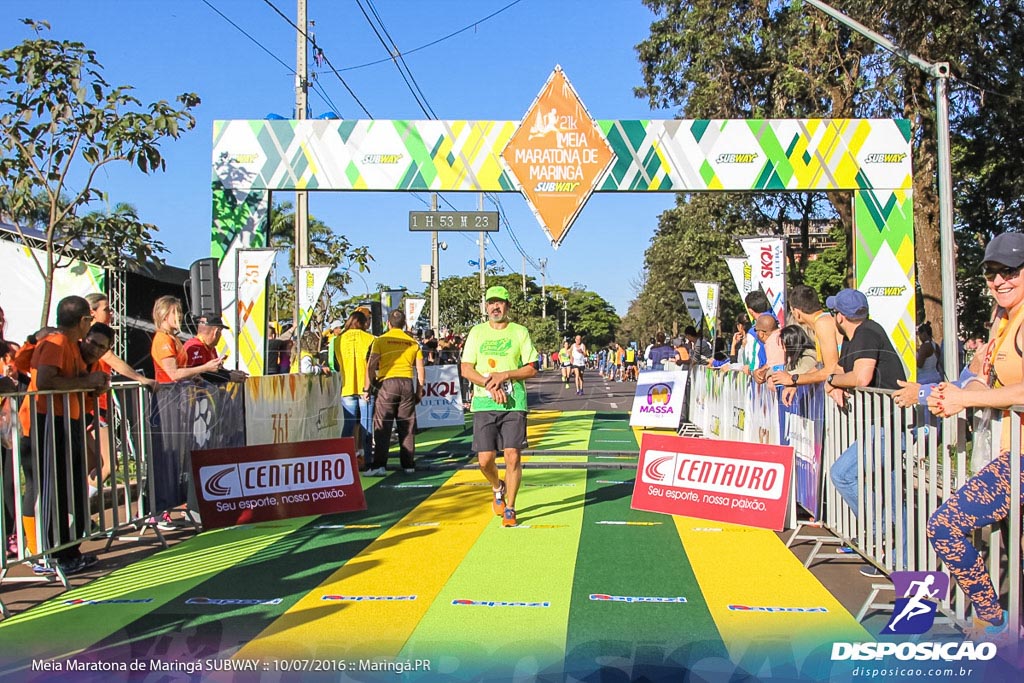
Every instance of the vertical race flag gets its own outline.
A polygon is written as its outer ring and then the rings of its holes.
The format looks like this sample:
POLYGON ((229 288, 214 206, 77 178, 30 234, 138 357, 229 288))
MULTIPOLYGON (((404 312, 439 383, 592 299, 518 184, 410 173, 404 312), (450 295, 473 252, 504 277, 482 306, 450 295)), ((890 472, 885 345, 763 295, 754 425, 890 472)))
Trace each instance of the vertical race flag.
POLYGON ((695 291, 704 315, 705 328, 708 333, 709 338, 714 345, 715 336, 717 332, 718 325, 719 303, 719 293, 720 287, 718 283, 704 282, 694 282, 695 291))
POLYGON ((328 277, 333 269, 333 266, 300 266, 299 271, 300 288, 298 288, 300 320, 298 339, 302 339, 302 333, 307 330, 313 314, 314 309, 320 298, 328 277))
POLYGON ((236 249, 235 300, 235 315, 225 322, 233 325, 232 329, 224 331, 219 349, 223 352, 229 350, 233 351, 226 362, 227 367, 243 370, 254 376, 263 375, 266 328, 266 281, 277 250, 267 249, 236 249))
POLYGON ((725 259, 732 275, 742 301, 756 286, 753 279, 753 271, 750 261, 744 256, 728 256, 723 258, 725 259))
POLYGON ((414 328, 419 319, 427 299, 419 298, 406 298, 404 301, 407 325, 410 329, 414 328))
POLYGON ((767 296, 773 312, 781 325, 785 325, 785 265, 786 251, 784 237, 752 237, 739 239, 747 256, 747 260, 752 268, 755 287, 760 286, 767 296))
POLYGON ((681 293, 685 303, 689 315, 693 320, 698 328, 701 324, 703 316, 703 309, 697 294, 695 291, 682 290, 681 293))

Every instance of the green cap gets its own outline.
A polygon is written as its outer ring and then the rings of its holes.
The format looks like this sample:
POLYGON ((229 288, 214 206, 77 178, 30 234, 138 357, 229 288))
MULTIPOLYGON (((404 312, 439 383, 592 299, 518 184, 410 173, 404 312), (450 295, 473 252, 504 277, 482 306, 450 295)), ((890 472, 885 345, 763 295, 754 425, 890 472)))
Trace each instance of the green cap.
POLYGON ((487 289, 485 295, 485 301, 498 300, 502 300, 507 302, 510 300, 508 290, 502 286, 492 286, 487 289))

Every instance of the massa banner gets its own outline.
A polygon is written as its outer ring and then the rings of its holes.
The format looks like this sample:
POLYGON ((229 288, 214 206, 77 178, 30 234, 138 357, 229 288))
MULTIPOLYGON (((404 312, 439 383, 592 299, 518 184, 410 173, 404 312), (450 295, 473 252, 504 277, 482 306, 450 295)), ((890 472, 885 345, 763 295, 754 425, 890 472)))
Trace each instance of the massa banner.
POLYGON ((652 371, 640 373, 630 416, 630 426, 672 429, 677 429, 681 421, 683 401, 688 371, 652 371))

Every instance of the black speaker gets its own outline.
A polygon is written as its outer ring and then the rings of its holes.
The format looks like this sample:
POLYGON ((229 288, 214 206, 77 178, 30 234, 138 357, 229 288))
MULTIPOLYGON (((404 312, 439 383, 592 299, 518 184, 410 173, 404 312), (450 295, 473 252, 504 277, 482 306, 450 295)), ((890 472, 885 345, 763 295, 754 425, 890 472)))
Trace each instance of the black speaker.
POLYGON ((212 257, 194 261, 190 267, 189 287, 191 314, 196 317, 209 316, 218 316, 222 315, 221 298, 221 287, 218 272, 218 260, 212 257))
POLYGON ((382 318, 382 309, 380 301, 365 301, 359 303, 357 307, 364 307, 369 309, 371 313, 370 320, 370 333, 375 336, 379 336, 385 332, 384 326, 384 322, 382 318))

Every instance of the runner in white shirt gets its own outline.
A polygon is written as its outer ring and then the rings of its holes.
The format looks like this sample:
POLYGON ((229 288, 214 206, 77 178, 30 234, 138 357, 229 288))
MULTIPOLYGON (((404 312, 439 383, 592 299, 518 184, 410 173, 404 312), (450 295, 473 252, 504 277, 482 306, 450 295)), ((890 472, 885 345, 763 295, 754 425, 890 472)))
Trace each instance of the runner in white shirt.
POLYGON ((571 348, 571 362, 574 375, 577 395, 583 396, 583 374, 587 359, 587 350, 585 344, 583 344, 581 335, 576 335, 575 342, 571 348))

